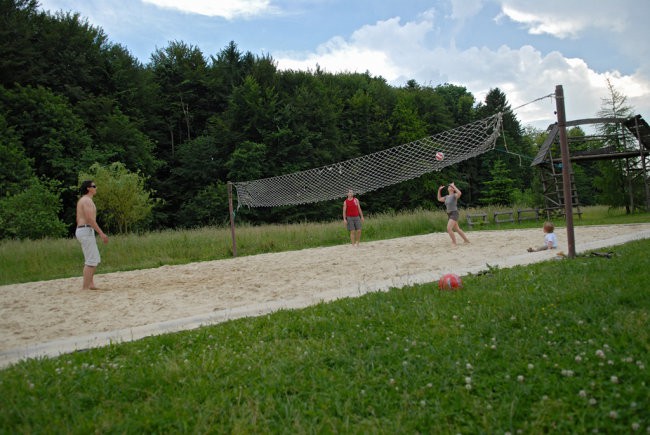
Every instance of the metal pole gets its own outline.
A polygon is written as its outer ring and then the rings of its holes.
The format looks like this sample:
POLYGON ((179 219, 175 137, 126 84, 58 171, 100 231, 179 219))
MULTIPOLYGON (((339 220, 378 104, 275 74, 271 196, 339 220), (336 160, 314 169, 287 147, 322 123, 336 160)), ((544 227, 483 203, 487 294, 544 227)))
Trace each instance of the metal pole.
POLYGON ((232 183, 228 181, 227 186, 228 194, 229 208, 230 222, 232 242, 232 247, 233 257, 237 257, 237 251, 235 231, 234 216, 233 206, 232 191, 232 183))
POLYGON ((557 85, 555 91, 558 125, 560 137, 560 144, 562 164, 563 190, 566 222, 567 229, 568 258, 575 258, 576 254, 575 247, 575 241, 573 219, 573 203, 571 187, 571 167, 566 129, 565 103, 562 85, 557 85))

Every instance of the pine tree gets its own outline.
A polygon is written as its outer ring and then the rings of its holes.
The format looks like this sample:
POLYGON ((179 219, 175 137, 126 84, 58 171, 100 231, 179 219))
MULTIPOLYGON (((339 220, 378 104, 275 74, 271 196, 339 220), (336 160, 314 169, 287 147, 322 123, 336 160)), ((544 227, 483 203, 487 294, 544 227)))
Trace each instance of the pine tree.
POLYGON ((502 205, 507 206, 511 204, 514 190, 514 180, 510 176, 510 172, 505 163, 501 160, 496 160, 490 171, 491 176, 491 180, 484 182, 483 194, 480 200, 481 203, 487 205, 502 205))

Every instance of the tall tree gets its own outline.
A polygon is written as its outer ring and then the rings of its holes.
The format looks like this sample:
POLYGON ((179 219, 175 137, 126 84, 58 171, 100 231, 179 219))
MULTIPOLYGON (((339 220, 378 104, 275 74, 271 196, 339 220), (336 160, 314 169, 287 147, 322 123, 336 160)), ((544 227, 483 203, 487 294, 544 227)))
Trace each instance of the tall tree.
POLYGON ((481 181, 489 179, 491 170, 496 160, 502 160, 510 171, 510 175, 520 190, 530 189, 533 172, 529 164, 535 154, 533 142, 523 137, 523 130, 504 93, 498 87, 489 91, 485 98, 485 102, 478 105, 477 110, 477 119, 485 118, 502 111, 503 121, 501 134, 497 140, 495 147, 495 151, 484 155, 468 164, 472 173, 472 189, 471 193, 474 200, 480 200, 482 193, 475 188, 480 188, 481 181))
POLYGON ((81 119, 75 115, 66 99, 56 95, 44 88, 20 87, 10 91, 0 88, 0 106, 5 112, 7 121, 20 137, 28 157, 34 161, 36 175, 59 179, 73 185, 76 181, 76 173, 82 160, 94 162, 97 153, 92 152, 92 143, 81 119))
POLYGON ((98 97, 87 99, 78 103, 75 108, 75 112, 85 121, 86 128, 93 140, 93 146, 102 157, 96 160, 101 163, 108 163, 118 161, 122 162, 130 171, 140 171, 149 175, 154 174, 161 162, 155 157, 155 146, 152 140, 144 134, 132 120, 121 111, 116 101, 111 98, 103 97, 98 97))
MULTIPOLYGON (((600 190, 599 200, 603 203, 615 207, 626 207, 626 213, 631 213, 634 200, 634 189, 632 176, 627 169, 631 163, 627 160, 617 159, 598 162, 600 175, 595 178, 594 183, 600 190)), ((608 78, 607 85, 609 96, 601 99, 601 108, 598 113, 599 117, 626 118, 632 115, 632 107, 627 104, 627 97, 618 91, 608 78)), ((606 137, 610 138, 605 145, 612 147, 618 151, 623 151, 630 147, 634 140, 620 123, 613 123, 600 126, 600 133, 606 137)))
POLYGON ((471 122, 474 114, 475 98, 465 87, 446 83, 445 84, 436 86, 435 88, 435 92, 442 97, 448 111, 452 116, 456 126, 467 124, 471 122))
POLYGON ((43 22, 45 14, 38 12, 38 0, 0 0, 0 54, 0 85, 9 88, 16 84, 23 84, 32 83, 36 77, 40 76, 43 64, 40 54, 43 48, 38 42, 39 36, 42 31, 43 22))
POLYGON ((513 198, 513 194, 515 189, 514 185, 515 181, 510 176, 510 172, 504 161, 500 160, 496 160, 493 165, 490 171, 491 178, 483 182, 483 194, 480 201, 482 204, 491 205, 497 205, 508 206, 512 204, 513 198))
POLYGON ((28 158, 23 147, 19 136, 12 127, 8 126, 5 118, 0 112, 0 198, 13 195, 19 193, 24 190, 25 183, 29 180, 35 177, 33 169, 33 159, 28 158))
MULTIPOLYGON (((241 85, 246 77, 251 74, 256 64, 254 56, 249 52, 244 53, 240 51, 234 41, 230 41, 228 45, 215 56, 210 56, 211 64, 207 72, 207 85, 214 98, 215 103, 214 107, 217 112, 225 111, 229 97, 235 88, 241 85)), ((257 64, 261 67, 254 76, 260 80, 264 77, 268 77, 269 72, 275 73, 275 67, 268 56, 263 64, 257 64), (263 70, 268 68, 268 72, 263 70)))
POLYGON ((207 64, 202 52, 196 47, 177 41, 173 41, 166 48, 156 50, 151 59, 150 67, 153 73, 153 79, 158 85, 160 89, 159 97, 162 103, 160 116, 165 120, 167 135, 167 149, 163 150, 163 156, 173 157, 176 148, 180 143, 190 140, 202 133, 206 121, 209 115, 206 109, 206 100, 207 90, 204 79, 206 74, 207 64))

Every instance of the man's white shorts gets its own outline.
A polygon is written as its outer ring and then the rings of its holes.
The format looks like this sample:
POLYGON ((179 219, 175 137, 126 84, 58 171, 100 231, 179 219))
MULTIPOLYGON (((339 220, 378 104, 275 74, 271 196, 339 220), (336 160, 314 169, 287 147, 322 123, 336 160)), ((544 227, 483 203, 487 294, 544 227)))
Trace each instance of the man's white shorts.
POLYGON ((84 264, 87 266, 96 267, 101 261, 100 255, 97 244, 94 229, 91 227, 82 227, 76 229, 75 235, 81 245, 84 256, 84 264))

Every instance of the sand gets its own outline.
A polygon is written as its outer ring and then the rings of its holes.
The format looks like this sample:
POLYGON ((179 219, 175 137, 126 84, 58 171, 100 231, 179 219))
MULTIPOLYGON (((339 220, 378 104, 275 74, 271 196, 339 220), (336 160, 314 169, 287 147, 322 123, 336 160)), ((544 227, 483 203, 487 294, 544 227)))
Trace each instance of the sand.
MULTIPOLYGON (((558 251, 568 252, 566 228, 557 228, 559 250, 528 253, 526 247, 543 245, 543 233, 540 229, 468 231, 471 243, 452 248, 446 232, 363 243, 358 248, 347 245, 259 255, 134 271, 102 274, 100 264, 95 281, 102 291, 81 291, 81 277, 12 285, 0 286, 0 367, 25 358, 53 356, 78 350, 138 339, 151 335, 184 330, 246 316, 254 316, 279 310, 299 308, 313 304, 418 283, 436 282, 443 273, 469 274, 487 270, 488 266, 509 267, 558 258, 558 251)), ((576 252, 581 252, 618 245, 635 239, 650 238, 650 224, 575 227, 576 252)))

